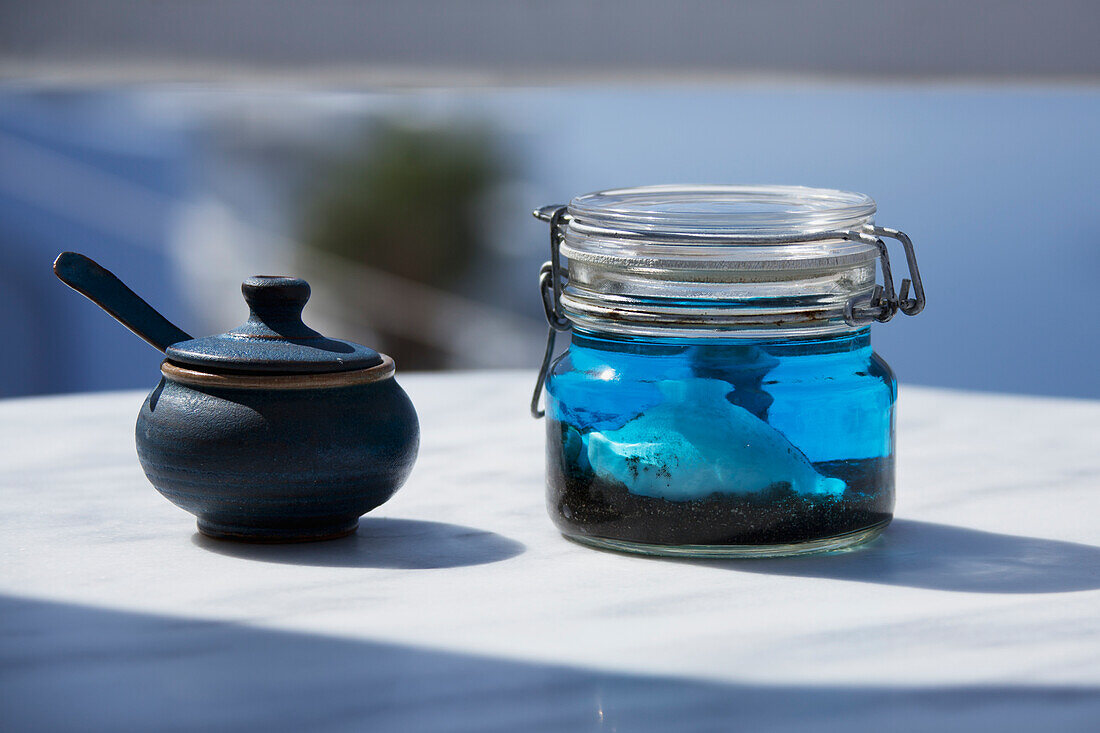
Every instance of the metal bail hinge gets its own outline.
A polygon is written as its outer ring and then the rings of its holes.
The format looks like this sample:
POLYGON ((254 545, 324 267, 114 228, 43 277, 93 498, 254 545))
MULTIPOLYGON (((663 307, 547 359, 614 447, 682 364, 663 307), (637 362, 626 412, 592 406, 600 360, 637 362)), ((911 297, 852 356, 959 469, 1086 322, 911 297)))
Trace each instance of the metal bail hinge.
POLYGON ((557 332, 570 330, 570 323, 564 315, 560 300, 563 284, 563 272, 560 255, 560 246, 564 236, 563 229, 568 220, 567 207, 563 205, 552 205, 539 208, 532 213, 536 218, 550 223, 550 238, 551 260, 543 264, 539 273, 539 288, 546 318, 549 326, 547 344, 530 406, 531 415, 537 419, 543 417, 545 413, 539 406, 540 398, 553 355, 557 332))
POLYGON ((911 239, 901 231, 884 227, 868 226, 859 230, 847 232, 844 238, 874 244, 879 250, 879 261, 883 277, 883 285, 876 285, 870 297, 850 302, 845 306, 845 319, 851 326, 864 325, 874 320, 885 322, 891 320, 898 310, 909 316, 917 315, 924 309, 926 301, 925 294, 911 239), (895 293, 894 284, 888 250, 883 238, 895 239, 904 247, 910 278, 903 278, 899 294, 895 293), (911 286, 913 291, 913 298, 909 297, 911 286))

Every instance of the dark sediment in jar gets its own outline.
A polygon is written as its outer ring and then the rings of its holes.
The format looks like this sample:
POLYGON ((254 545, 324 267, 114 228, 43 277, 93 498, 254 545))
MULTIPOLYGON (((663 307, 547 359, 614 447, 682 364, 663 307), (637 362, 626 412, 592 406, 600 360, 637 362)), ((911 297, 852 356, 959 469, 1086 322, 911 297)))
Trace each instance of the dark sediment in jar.
POLYGON ((789 483, 780 481, 760 491, 741 493, 720 486, 706 498, 672 500, 631 493, 624 484, 586 470, 568 458, 561 439, 568 426, 551 424, 548 433, 548 508, 558 528, 568 534, 657 545, 767 545, 794 544, 833 537, 878 525, 892 518, 894 499, 894 456, 812 463, 820 475, 841 479, 848 485, 841 494, 807 494, 795 492, 789 483))

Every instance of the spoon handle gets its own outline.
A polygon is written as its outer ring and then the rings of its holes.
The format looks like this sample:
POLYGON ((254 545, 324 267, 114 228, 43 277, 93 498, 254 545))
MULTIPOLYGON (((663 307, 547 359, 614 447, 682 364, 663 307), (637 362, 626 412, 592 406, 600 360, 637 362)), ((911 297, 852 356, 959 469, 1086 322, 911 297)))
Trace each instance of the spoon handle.
POLYGON ((82 254, 71 252, 62 252, 53 263, 54 274, 68 286, 87 297, 129 330, 162 352, 175 343, 192 339, 192 337, 172 323, 137 295, 113 274, 82 254))

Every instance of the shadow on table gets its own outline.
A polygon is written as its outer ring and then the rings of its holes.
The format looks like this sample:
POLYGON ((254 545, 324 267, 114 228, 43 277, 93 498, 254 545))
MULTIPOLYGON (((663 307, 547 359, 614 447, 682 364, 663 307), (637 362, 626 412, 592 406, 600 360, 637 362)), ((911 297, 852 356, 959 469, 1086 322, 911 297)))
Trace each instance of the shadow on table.
POLYGON ((929 686, 757 684, 711 682, 671 676, 646 676, 439 651, 394 644, 252 628, 238 624, 124 612, 0 596, 0 728, 6 731, 237 730, 293 731, 374 730, 442 733, 446 731, 631 731, 635 733, 716 730, 890 731, 1091 730, 1100 713, 1100 689, 1094 686, 1038 685, 929 686))
POLYGON ((827 578, 940 590, 992 593, 1048 593, 1100 589, 1100 547, 1055 540, 994 533, 943 524, 899 519, 894 521, 882 536, 867 545, 848 552, 803 557, 737 561, 677 560, 737 571, 803 577, 827 578))
POLYGON ((191 538, 194 544, 209 551, 245 560, 314 566, 410 569, 431 569, 459 567, 492 563, 515 557, 527 549, 522 543, 492 532, 449 523, 391 518, 363 518, 356 533, 347 537, 323 542, 288 544, 251 544, 212 539, 197 533, 191 538))

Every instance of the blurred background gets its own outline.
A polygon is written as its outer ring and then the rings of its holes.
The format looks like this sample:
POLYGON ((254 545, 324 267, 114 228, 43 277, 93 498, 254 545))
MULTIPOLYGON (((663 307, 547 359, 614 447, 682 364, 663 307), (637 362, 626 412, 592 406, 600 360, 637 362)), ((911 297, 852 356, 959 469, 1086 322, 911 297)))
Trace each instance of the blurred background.
POLYGON ((402 370, 536 367, 546 338, 535 274, 547 255, 547 227, 530 217, 531 209, 600 188, 663 183, 779 183, 851 189, 871 194, 879 204, 878 222, 912 235, 930 299, 926 313, 875 327, 875 344, 906 384, 1099 398, 1100 329, 1094 319, 1100 255, 1100 42, 1100 3, 1082 2, 786 0, 775 2, 443 2, 133 2, 67 3, 46 0, 0 5, 0 312, 4 333, 0 396, 151 387, 160 356, 53 278, 49 264, 61 250, 83 251, 114 272, 182 328, 197 336, 228 330, 247 316, 238 283, 249 274, 299 273, 314 286, 306 322, 329 335, 359 341, 393 354, 402 370))

